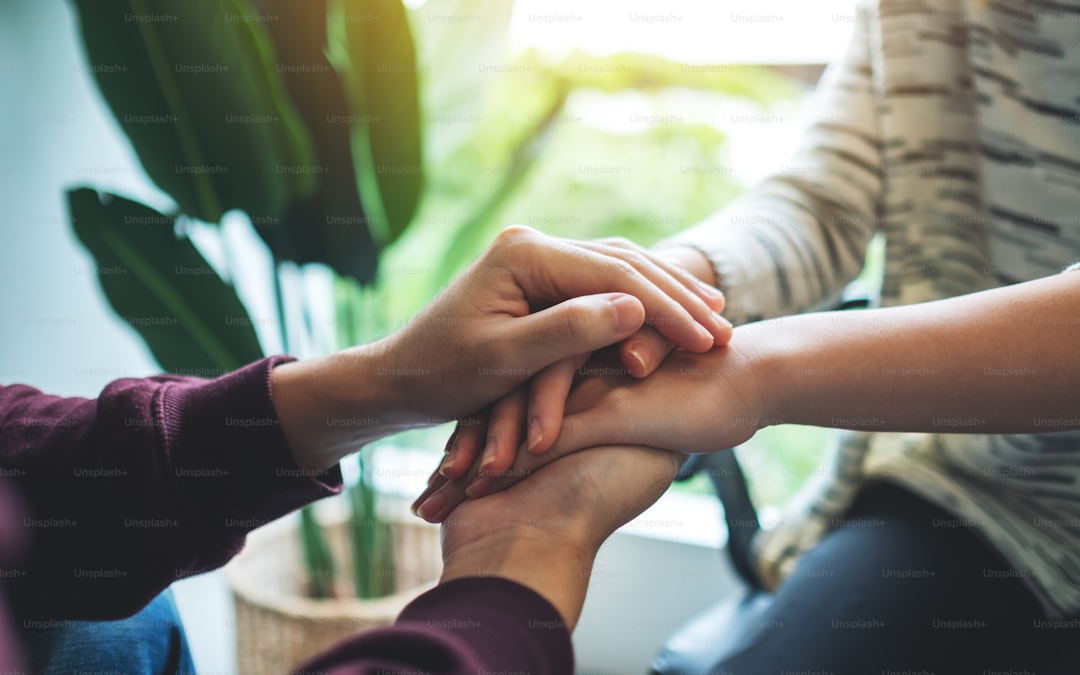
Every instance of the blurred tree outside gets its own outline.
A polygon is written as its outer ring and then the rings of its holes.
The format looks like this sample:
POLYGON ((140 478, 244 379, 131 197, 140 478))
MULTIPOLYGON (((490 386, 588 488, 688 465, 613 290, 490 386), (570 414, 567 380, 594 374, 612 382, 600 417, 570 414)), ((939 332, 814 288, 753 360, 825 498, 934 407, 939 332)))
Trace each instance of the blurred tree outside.
MULTIPOLYGON (((467 113, 453 114, 429 108, 426 128, 429 151, 443 154, 427 161, 428 192, 416 220, 402 239, 384 254, 380 285, 389 315, 383 326, 386 331, 401 325, 486 247, 494 235, 508 224, 524 224, 553 235, 577 238, 620 236, 648 246, 695 223, 721 207, 750 186, 741 182, 729 140, 732 115, 797 115, 807 93, 806 87, 766 67, 680 64, 657 56, 628 53, 599 58, 578 51, 558 56, 528 49, 497 65, 483 97, 467 113), (439 142, 447 134, 458 142, 439 142), (500 194, 493 204, 488 195, 500 194)), ((767 429, 740 451, 758 504, 775 506, 793 492, 817 467, 828 430, 786 426, 767 429)), ((693 480, 679 489, 707 493, 710 489, 703 480, 693 480)), ((417 11, 418 44, 428 43, 421 9, 417 11)), ((433 447, 450 432, 443 426, 429 435, 433 447)))

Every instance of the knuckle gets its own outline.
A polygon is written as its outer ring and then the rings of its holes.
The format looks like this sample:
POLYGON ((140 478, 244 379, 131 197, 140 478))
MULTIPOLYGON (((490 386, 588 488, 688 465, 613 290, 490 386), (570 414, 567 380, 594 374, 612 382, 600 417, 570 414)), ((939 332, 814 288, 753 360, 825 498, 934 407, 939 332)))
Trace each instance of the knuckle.
POLYGON ((599 243, 609 246, 628 249, 636 249, 640 248, 634 243, 625 237, 607 237, 599 240, 599 243))
POLYGON ((530 228, 519 225, 513 225, 503 229, 497 234, 488 250, 488 255, 495 256, 497 260, 501 257, 511 256, 524 249, 524 255, 527 259, 531 255, 530 250, 539 245, 536 232, 530 228))
POLYGON ((563 319, 557 329, 574 341, 583 341, 589 336, 589 326, 593 323, 589 320, 595 317, 586 308, 578 304, 572 304, 565 313, 563 319))
POLYGON ((607 263, 610 275, 621 277, 628 277, 636 280, 642 278, 640 272, 629 262, 621 258, 611 258, 607 263))
POLYGON ((511 225, 501 230, 496 237, 496 241, 510 243, 517 242, 522 240, 531 238, 535 234, 535 230, 523 225, 511 225))

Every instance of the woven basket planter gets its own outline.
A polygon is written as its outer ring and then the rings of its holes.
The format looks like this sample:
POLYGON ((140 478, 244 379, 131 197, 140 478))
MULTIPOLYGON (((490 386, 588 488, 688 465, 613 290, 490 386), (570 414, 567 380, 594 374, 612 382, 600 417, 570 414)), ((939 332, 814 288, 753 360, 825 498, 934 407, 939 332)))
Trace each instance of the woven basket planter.
MULTIPOLYGON (((343 597, 329 600, 317 600, 304 596, 305 573, 297 524, 253 534, 243 552, 227 566, 226 571, 235 603, 238 672, 242 675, 269 675, 292 672, 305 661, 344 639, 359 632, 389 625, 411 600, 434 585, 442 570, 439 528, 416 519, 403 519, 394 523, 397 594, 382 598, 362 601, 351 596, 351 583, 338 583, 343 597)), ((345 523, 338 522, 326 526, 329 543, 343 570, 352 569, 345 523)))

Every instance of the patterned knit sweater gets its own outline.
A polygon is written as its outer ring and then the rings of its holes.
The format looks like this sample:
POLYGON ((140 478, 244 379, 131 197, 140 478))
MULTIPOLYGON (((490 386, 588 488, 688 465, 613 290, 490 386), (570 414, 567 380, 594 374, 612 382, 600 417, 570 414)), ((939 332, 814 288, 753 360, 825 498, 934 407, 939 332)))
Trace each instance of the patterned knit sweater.
MULTIPOLYGON (((712 261, 729 302, 726 313, 736 324, 827 307, 859 271, 872 234, 884 233, 887 259, 881 304, 888 306, 923 302, 1051 275, 1080 259, 1080 3, 1076 0, 875 0, 860 4, 853 39, 844 57, 824 74, 806 141, 786 168, 705 222, 666 242, 698 248, 712 261)), ((859 489, 870 480, 899 483, 955 515, 951 526, 973 526, 1015 566, 1014 575, 1029 584, 1051 616, 1080 614, 1080 432, 1058 432, 1048 419, 1046 433, 1019 435, 977 434, 978 420, 939 419, 940 434, 838 432, 827 466, 789 505, 780 524, 759 534, 755 546, 762 578, 775 587, 793 568, 799 556, 841 520, 859 489)), ((1031 373, 987 369, 987 377, 1022 377, 1031 373)), ((1063 331, 1080 324, 1080 306, 1074 318, 1060 319, 1063 331)), ((933 376, 915 369, 882 377, 933 376)))

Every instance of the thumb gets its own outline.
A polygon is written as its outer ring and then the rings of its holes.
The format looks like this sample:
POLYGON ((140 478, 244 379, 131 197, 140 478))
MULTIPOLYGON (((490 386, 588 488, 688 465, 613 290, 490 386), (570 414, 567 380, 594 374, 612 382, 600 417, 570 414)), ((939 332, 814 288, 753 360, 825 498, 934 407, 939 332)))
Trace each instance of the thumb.
POLYGON ((616 343, 637 331, 644 323, 645 311, 641 302, 635 297, 620 293, 605 293, 573 298, 541 311, 506 321, 502 339, 517 347, 518 367, 537 371, 557 361, 584 353, 588 353, 616 343))

